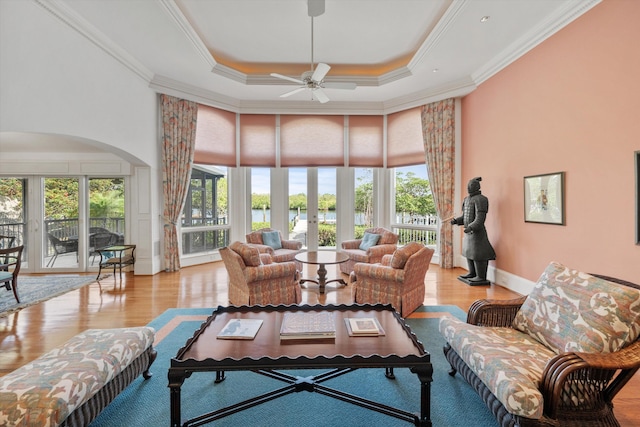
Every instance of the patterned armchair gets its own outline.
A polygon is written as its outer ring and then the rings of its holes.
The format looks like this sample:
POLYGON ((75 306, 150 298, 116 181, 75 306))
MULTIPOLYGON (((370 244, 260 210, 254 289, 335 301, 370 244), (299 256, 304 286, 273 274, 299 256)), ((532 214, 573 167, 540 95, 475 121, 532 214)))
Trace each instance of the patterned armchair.
POLYGON ((349 257, 349 261, 340 264, 340 269, 342 273, 349 275, 353 271, 355 263, 367 263, 372 264, 380 262, 383 256, 387 254, 393 254, 397 248, 398 239, 398 235, 384 228, 370 228, 365 230, 365 236, 368 234, 378 235, 380 236, 373 246, 366 249, 360 249, 363 243, 363 239, 359 239, 349 240, 342 242, 342 249, 349 257))
POLYGON ((294 262, 272 263, 270 254, 261 254, 255 246, 240 242, 236 242, 219 250, 229 276, 229 302, 234 305, 260 305, 297 304, 301 302, 301 290, 298 280, 298 272, 294 262))
POLYGON ((425 278, 434 250, 416 242, 412 242, 399 248, 391 255, 384 255, 379 264, 356 263, 350 280, 354 283, 354 302, 359 303, 390 303, 404 318, 423 304, 425 293, 425 278))
POLYGON ((302 252, 302 242, 295 240, 283 240, 280 231, 269 228, 262 228, 246 235, 246 239, 247 243, 257 248, 260 253, 265 253, 269 254, 274 262, 278 263, 291 261, 295 261, 298 270, 302 270, 302 264, 294 259, 296 254, 302 252))

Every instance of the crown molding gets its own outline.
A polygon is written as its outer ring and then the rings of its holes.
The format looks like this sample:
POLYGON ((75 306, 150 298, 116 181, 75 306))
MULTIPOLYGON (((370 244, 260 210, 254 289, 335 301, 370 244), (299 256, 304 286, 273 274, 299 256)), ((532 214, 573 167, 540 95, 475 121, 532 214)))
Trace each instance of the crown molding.
POLYGON ((437 45, 442 36, 446 33, 451 25, 466 6, 468 1, 469 0, 453 0, 452 4, 447 9, 432 31, 430 31, 428 36, 421 46, 420 46, 407 65, 407 69, 411 70, 418 66, 428 55, 432 48, 437 45))
POLYGON ((384 103, 384 113, 389 114, 401 111, 450 98, 456 98, 465 96, 475 90, 478 86, 469 78, 464 78, 457 81, 426 90, 420 91, 401 97, 395 98, 384 103))
POLYGON ((177 5, 174 0, 160 0, 160 4, 162 5, 164 10, 186 37, 203 60, 208 64, 209 68, 213 70, 219 65, 206 46, 177 5))
POLYGON ((166 94, 237 113, 246 114, 317 114, 326 115, 330 114, 345 115, 378 115, 389 114, 449 98, 461 97, 475 90, 478 86, 469 78, 465 78, 449 84, 403 96, 384 102, 355 102, 333 101, 326 104, 310 101, 275 100, 271 101, 247 100, 239 100, 165 77, 155 75, 149 86, 158 93, 166 94))
POLYGON ((114 43, 107 37, 63 2, 59 0, 34 0, 38 5, 84 37, 100 49, 119 62, 147 83, 151 81, 153 73, 127 52, 114 43))
POLYGON ((478 70, 472 76, 474 82, 478 85, 482 83, 534 48, 545 40, 601 2, 603 0, 573 0, 560 8, 546 20, 518 39, 513 41, 508 47, 478 70))

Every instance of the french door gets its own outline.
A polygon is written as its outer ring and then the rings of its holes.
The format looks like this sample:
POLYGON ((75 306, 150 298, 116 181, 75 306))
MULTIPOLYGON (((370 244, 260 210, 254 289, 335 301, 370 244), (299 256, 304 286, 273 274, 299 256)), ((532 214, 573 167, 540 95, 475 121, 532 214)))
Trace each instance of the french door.
POLYGON ((336 244, 337 209, 336 196, 336 168, 290 168, 288 177, 289 189, 289 213, 292 218, 293 230, 289 235, 294 238, 303 241, 307 250, 319 250, 331 248, 335 248, 336 244))
POLYGON ((105 178, 81 176, 72 177, 66 176, 33 176, 29 177, 0 177, 0 234, 16 236, 16 244, 24 245, 22 270, 26 272, 36 273, 51 272, 81 272, 97 269, 96 246, 103 245, 96 236, 108 237, 108 243, 123 243, 125 234, 125 178, 105 178))

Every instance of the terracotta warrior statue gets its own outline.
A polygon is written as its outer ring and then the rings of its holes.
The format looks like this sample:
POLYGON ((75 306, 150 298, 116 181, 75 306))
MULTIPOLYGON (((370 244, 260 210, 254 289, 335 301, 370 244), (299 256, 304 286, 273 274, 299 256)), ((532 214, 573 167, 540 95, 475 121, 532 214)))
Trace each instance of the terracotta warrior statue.
POLYGON ((462 248, 462 255, 467 258, 469 270, 468 274, 459 276, 459 279, 470 284, 485 284, 489 283, 486 279, 488 265, 488 261, 496 258, 495 252, 488 239, 484 223, 488 212, 489 203, 487 197, 481 194, 480 187, 481 176, 471 179, 468 183, 468 196, 464 199, 462 207, 463 212, 462 216, 451 219, 451 225, 459 225, 464 227, 464 234, 462 248))

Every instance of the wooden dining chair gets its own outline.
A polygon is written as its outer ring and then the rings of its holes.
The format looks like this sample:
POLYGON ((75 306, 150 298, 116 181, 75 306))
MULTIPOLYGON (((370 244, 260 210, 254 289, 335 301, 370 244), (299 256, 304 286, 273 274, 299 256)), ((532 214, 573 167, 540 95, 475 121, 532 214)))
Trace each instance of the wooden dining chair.
POLYGON ((15 298, 18 303, 20 303, 17 289, 18 285, 18 275, 20 270, 22 254, 24 246, 23 245, 14 247, 0 249, 0 285, 5 287, 8 290, 12 290, 15 298))

